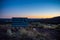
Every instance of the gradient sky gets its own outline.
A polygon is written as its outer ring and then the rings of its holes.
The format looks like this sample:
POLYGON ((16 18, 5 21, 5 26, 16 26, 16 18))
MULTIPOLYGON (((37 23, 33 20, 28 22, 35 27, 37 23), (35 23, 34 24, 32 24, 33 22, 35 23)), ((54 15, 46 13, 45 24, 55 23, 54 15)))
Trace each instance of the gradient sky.
POLYGON ((56 16, 60 16, 60 1, 58 0, 2 0, 1 3, 1 5, 0 10, 1 8, 0 18, 5 18, 18 17, 23 17, 36 18, 48 18, 56 16))

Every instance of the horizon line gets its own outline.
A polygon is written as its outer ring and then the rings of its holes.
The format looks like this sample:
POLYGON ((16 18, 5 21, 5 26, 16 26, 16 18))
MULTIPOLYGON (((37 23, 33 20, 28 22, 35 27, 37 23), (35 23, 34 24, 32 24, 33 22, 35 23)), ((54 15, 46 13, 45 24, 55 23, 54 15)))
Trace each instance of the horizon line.
POLYGON ((56 17, 60 17, 60 16, 55 16, 51 17, 46 17, 42 18, 44 17, 38 18, 33 17, 35 18, 32 17, 0 17, 1 18, 5 18, 3 19, 8 18, 8 19, 15 18, 24 18, 35 19, 47 19, 56 17))

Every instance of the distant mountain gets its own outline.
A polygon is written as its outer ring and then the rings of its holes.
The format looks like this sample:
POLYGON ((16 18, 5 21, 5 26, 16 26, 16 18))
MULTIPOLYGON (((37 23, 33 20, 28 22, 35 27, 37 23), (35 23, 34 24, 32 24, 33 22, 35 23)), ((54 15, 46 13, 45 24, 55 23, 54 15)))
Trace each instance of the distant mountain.
POLYGON ((42 19, 30 19, 30 22, 38 22, 48 24, 60 24, 60 16, 57 17, 49 18, 44 19, 46 18, 42 19))
POLYGON ((60 16, 57 16, 59 17, 55 17, 46 19, 41 19, 40 22, 43 23, 55 24, 60 24, 60 16))
MULTIPOLYGON (((28 17, 28 21, 31 22, 38 22, 48 24, 60 24, 60 16, 56 16, 58 17, 48 18, 44 19, 46 18, 43 19, 29 19, 28 17)), ((12 22, 12 19, 10 19, 0 18, 0 24, 6 22, 12 22)))

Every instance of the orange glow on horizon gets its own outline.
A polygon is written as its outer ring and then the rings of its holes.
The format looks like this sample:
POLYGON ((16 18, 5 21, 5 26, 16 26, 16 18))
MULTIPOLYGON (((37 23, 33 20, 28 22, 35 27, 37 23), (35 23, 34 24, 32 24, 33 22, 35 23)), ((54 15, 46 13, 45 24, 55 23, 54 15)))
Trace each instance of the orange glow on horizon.
MULTIPOLYGON (((14 17, 22 17, 33 18, 51 18, 59 16, 60 15, 39 15, 41 16, 37 15, 39 16, 32 15, 30 16, 13 16, 14 17)), ((1 18, 12 18, 12 16, 6 16, 4 17, 1 18)))
POLYGON ((50 18, 55 17, 57 16, 28 16, 28 18, 50 18))

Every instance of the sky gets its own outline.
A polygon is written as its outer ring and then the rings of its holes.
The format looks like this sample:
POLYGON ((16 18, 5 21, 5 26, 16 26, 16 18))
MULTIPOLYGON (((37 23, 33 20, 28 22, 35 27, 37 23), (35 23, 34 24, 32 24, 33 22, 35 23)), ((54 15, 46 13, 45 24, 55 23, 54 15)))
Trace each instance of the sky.
POLYGON ((2 0, 1 3, 0 10, 1 8, 0 12, 1 10, 0 17, 1 18, 7 18, 18 17, 22 17, 35 18, 49 18, 57 16, 60 16, 60 0, 2 0))

